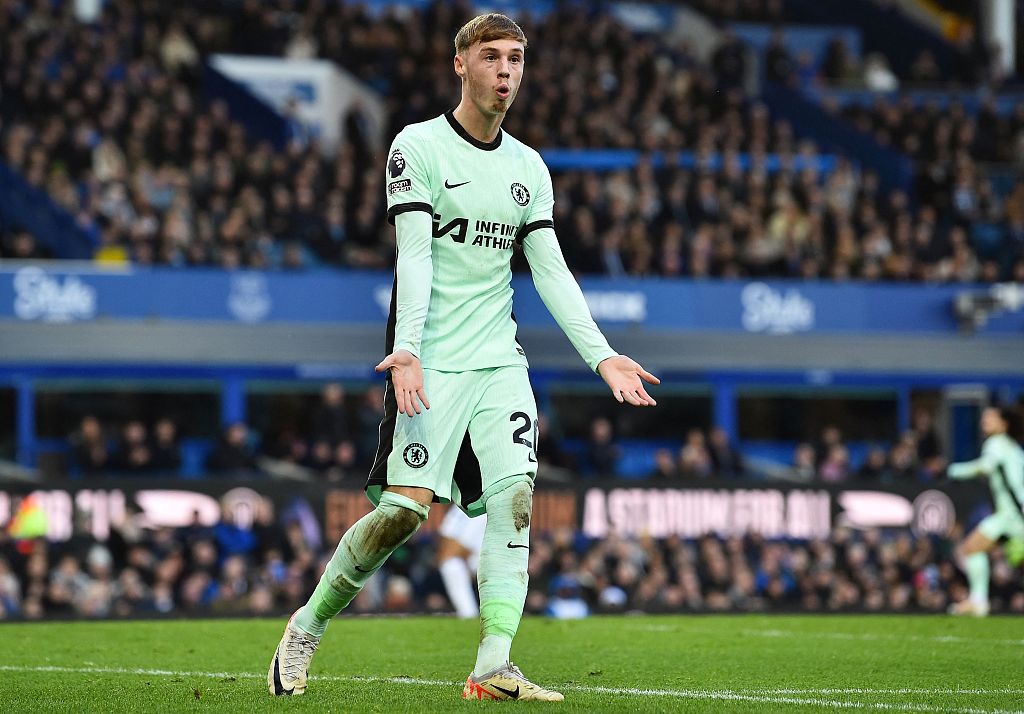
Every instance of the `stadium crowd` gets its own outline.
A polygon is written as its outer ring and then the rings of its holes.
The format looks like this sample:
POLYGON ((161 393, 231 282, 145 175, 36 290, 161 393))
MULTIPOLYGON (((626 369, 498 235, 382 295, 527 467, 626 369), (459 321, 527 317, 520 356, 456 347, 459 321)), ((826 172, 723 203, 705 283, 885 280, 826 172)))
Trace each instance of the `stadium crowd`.
MULTIPOLYGON (((674 445, 662 446, 660 441, 649 442, 651 471, 624 470, 624 437, 633 431, 613 417, 598 415, 583 424, 584 432, 566 434, 556 406, 540 413, 537 451, 545 479, 564 482, 615 477, 643 480, 683 482, 704 479, 764 478, 829 483, 858 480, 887 484, 932 481, 944 470, 943 450, 929 409, 917 409, 911 430, 893 435, 889 443, 878 441, 852 449, 837 425, 825 424, 819 434, 804 434, 793 450, 791 463, 753 469, 736 443, 720 428, 707 425, 679 426, 679 433, 657 434, 674 445)), ((316 399, 301 400, 295 406, 303 415, 296 419, 290 411, 280 419, 270 418, 260 429, 241 422, 228 425, 220 435, 190 432, 187 438, 204 442, 202 472, 212 477, 280 477, 353 484, 362 483, 377 449, 379 425, 383 417, 383 394, 377 385, 359 394, 348 394, 340 383, 326 383, 316 399)), ((67 455, 52 472, 84 477, 179 476, 183 463, 182 437, 176 420, 160 413, 150 421, 134 415, 126 419, 87 412, 66 437, 67 455)))
MULTIPOLYGON (((346 119, 347 141, 331 153, 300 133, 282 151, 250 140, 222 101, 203 102, 201 59, 214 51, 333 59, 382 92, 389 110, 388 137, 405 124, 441 113, 453 103, 449 44, 469 8, 437 2, 423 10, 371 16, 363 6, 346 3, 210 3, 172 13, 157 3, 110 2, 94 24, 75 22, 71 3, 32 4, 10 0, 0 3, 2 120, 3 159, 72 214, 98 242, 97 260, 154 264, 296 269, 321 264, 385 268, 393 259, 393 234, 383 225, 381 160, 358 109, 346 119)), ((920 159, 920 198, 881 189, 876 174, 858 171, 844 158, 829 173, 813 168, 826 157, 742 93, 728 45, 707 64, 656 36, 637 36, 610 16, 565 9, 548 22, 523 21, 532 44, 529 79, 505 128, 534 147, 640 149, 645 159, 619 170, 555 172, 556 222, 570 266, 577 272, 612 275, 719 276, 782 276, 837 279, 962 281, 1024 279, 1024 188, 999 197, 974 164, 1017 144, 1023 127, 1016 117, 998 122, 998 132, 957 112, 886 110, 849 118, 920 159), (979 239, 966 225, 972 220, 993 228, 979 239), (783 170, 768 172, 764 157, 778 155, 783 170), (654 161, 646 152, 663 152, 665 163, 654 161), (798 158, 811 168, 794 168, 798 158)), ((0 257, 46 257, 47 249, 26 232, 9 226, 0 243, 0 257)))
MULTIPOLYGON (((590 541, 568 530, 533 534, 529 568, 531 580, 526 610, 561 617, 577 617, 591 612, 812 611, 940 611, 964 594, 964 584, 951 559, 951 539, 912 538, 909 532, 853 531, 838 527, 826 541, 766 541, 755 535, 727 538, 708 536, 694 540, 609 537, 590 541)), ((314 585, 329 554, 314 522, 311 528, 299 508, 276 521, 269 512, 258 513, 256 523, 247 527, 225 519, 210 528, 196 523, 183 528, 149 528, 131 518, 114 530, 105 544, 78 533, 65 543, 50 543, 43 539, 16 541, 0 531, 0 619, 55 617, 111 617, 212 614, 266 614, 290 611, 303 602, 314 585)), ((435 560, 436 542, 431 534, 421 534, 399 551, 353 603, 354 612, 450 612, 435 560)), ((1024 591, 1008 563, 997 552, 993 565, 993 611, 1024 612, 1024 591)))

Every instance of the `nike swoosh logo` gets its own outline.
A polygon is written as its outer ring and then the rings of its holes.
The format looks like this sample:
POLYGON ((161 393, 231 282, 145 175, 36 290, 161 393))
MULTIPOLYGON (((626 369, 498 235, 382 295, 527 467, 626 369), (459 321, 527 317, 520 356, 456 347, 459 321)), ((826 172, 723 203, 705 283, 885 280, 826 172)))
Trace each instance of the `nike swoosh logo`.
POLYGON ((517 699, 520 693, 520 687, 518 686, 513 690, 509 690, 504 688, 497 685, 492 685, 495 689, 504 693, 513 699, 517 699))
POLYGON ((362 569, 359 565, 355 565, 355 569, 359 572, 364 573, 370 573, 373 571, 362 569))
POLYGON ((507 543, 507 548, 513 549, 514 548, 518 548, 529 549, 528 545, 517 544, 513 544, 510 540, 508 544, 507 543))
POLYGON ((470 183, 470 181, 462 182, 463 183, 450 184, 446 178, 444 185, 446 189, 451 189, 459 187, 470 183))
POLYGON ((284 688, 280 678, 280 661, 278 656, 275 656, 274 665, 274 680, 275 694, 279 696, 282 695, 293 695, 294 687, 291 689, 286 689, 284 688))

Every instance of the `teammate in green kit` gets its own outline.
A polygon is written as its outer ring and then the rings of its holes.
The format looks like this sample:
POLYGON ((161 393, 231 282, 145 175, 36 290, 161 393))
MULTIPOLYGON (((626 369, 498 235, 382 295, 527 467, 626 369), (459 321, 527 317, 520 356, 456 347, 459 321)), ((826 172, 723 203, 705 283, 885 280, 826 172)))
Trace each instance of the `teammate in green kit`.
POLYGON ((267 681, 271 694, 301 694, 306 690, 308 665, 331 618, 345 608, 391 553, 417 531, 433 501, 454 503, 471 516, 488 514, 478 569, 481 633, 476 663, 462 692, 465 698, 561 701, 563 695, 531 683, 508 658, 527 594, 530 519, 536 466, 537 411, 527 372, 527 358, 516 337, 510 262, 514 249, 524 250, 540 297, 587 364, 605 380, 617 400, 637 406, 656 405, 643 386, 660 382, 633 360, 612 350, 592 319, 580 289, 567 268, 552 227, 553 192, 549 172, 538 154, 501 130, 501 122, 516 97, 523 75, 528 40, 517 24, 501 14, 485 14, 470 21, 455 36, 454 70, 461 80, 462 98, 458 107, 435 119, 405 127, 393 141, 385 168, 389 220, 396 225, 398 250, 385 359, 376 368, 388 373, 379 447, 365 490, 376 508, 345 532, 311 599, 291 617, 271 663, 267 681))
POLYGON ((950 607, 951 614, 985 616, 989 611, 989 552, 1002 537, 1018 543, 1024 538, 1024 452, 1019 445, 1008 433, 1014 421, 1013 412, 990 406, 982 412, 981 429, 985 436, 981 457, 973 461, 951 464, 948 469, 949 477, 959 479, 983 476, 988 477, 996 512, 982 520, 958 548, 957 555, 968 578, 970 593, 968 598, 950 607))

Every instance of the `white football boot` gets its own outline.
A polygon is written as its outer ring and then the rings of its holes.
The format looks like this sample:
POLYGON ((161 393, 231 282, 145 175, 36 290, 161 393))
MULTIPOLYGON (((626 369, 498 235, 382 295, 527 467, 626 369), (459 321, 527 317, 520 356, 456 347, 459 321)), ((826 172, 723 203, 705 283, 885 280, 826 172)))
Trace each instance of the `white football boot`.
POLYGON ((306 689, 309 665, 321 639, 305 633, 292 625, 297 610, 288 621, 281 640, 274 654, 268 673, 267 681, 270 694, 275 696, 294 695, 303 695, 306 689))

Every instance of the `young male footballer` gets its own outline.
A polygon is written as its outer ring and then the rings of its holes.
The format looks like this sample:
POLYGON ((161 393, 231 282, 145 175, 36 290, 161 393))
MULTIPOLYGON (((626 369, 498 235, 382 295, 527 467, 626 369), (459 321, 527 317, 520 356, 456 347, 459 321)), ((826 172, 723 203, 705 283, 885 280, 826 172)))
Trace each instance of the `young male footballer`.
POLYGON ((1018 541, 1024 537, 1024 450, 1009 434, 1014 415, 1010 411, 990 406, 982 411, 981 430, 986 438, 983 444, 981 458, 972 461, 950 464, 947 472, 950 478, 961 479, 983 476, 988 478, 993 497, 995 512, 981 521, 957 549, 958 560, 968 579, 970 597, 950 607, 951 614, 985 616, 989 611, 989 552, 1002 537, 1018 541))
POLYGON ((291 617, 269 667, 268 686, 273 695, 304 693, 310 661, 330 620, 346 607, 392 552, 417 532, 433 501, 455 503, 471 517, 488 514, 478 570, 480 638, 476 661, 463 690, 463 698, 562 701, 562 695, 529 681, 508 659, 525 603, 538 422, 526 356, 516 337, 510 262, 514 247, 522 246, 540 297, 587 364, 605 380, 617 400, 637 406, 656 405, 643 386, 660 382, 633 360, 612 350, 592 319, 580 289, 567 268, 553 229, 551 177, 538 153, 502 131, 501 124, 515 98, 524 74, 527 39, 517 23, 497 13, 471 19, 455 36, 454 70, 461 80, 461 101, 455 109, 429 121, 405 127, 394 140, 386 166, 388 217, 397 229, 397 264, 386 338, 388 355, 375 369, 387 373, 384 419, 380 425, 378 450, 365 489, 375 509, 345 532, 310 600, 291 617))

